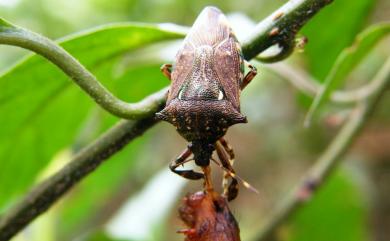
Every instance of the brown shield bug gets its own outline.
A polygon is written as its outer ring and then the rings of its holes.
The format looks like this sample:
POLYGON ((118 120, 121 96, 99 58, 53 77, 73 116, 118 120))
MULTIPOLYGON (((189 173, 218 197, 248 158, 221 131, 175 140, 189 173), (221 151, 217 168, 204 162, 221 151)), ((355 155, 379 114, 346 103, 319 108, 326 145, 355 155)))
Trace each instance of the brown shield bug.
MULTIPOLYGON (((206 191, 213 191, 210 175, 210 160, 212 160, 225 170, 224 185, 224 193, 229 201, 237 197, 238 189, 237 177, 232 167, 234 156, 234 152, 223 137, 229 127, 235 124, 247 122, 246 117, 240 113, 240 104, 239 99, 241 90, 245 88, 257 73, 255 68, 249 64, 250 71, 244 76, 244 60, 240 46, 225 17, 220 10, 214 7, 206 7, 198 17, 190 30, 176 56, 174 65, 166 64, 161 67, 162 72, 172 81, 165 107, 162 111, 156 114, 159 119, 167 121, 175 126, 180 135, 184 137, 189 143, 188 147, 170 164, 170 170, 186 178, 195 180, 204 178, 206 191), (203 174, 192 170, 176 170, 179 166, 192 160, 203 169, 203 174), (212 153, 216 150, 219 161, 212 158, 212 153), (228 187, 227 180, 230 176, 232 180, 228 187)), ((249 185, 244 181, 245 186, 249 185)))

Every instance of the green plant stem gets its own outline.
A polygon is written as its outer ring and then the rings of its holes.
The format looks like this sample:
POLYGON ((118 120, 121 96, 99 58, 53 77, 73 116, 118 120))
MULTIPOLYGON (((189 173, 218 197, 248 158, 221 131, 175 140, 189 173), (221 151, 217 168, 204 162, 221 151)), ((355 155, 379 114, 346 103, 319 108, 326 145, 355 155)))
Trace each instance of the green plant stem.
POLYGON ((255 239, 257 241, 264 241, 269 240, 275 230, 280 224, 284 222, 301 207, 307 202, 307 195, 311 196, 318 187, 325 182, 340 161, 364 126, 377 104, 381 97, 385 93, 390 81, 390 59, 389 57, 383 66, 374 78, 373 82, 377 83, 376 87, 372 92, 371 96, 367 100, 359 102, 338 134, 308 172, 287 197, 279 204, 275 210, 271 211, 271 216, 267 218, 262 228, 255 239))
POLYGON ((276 11, 256 26, 253 32, 247 40, 243 44, 243 53, 246 59, 252 59, 261 52, 273 45, 278 44, 282 49, 280 57, 274 56, 272 58, 272 62, 279 61, 289 56, 295 46, 295 36, 297 33, 306 22, 320 10, 328 4, 332 2, 332 0, 296 0, 292 1, 289 1, 276 11))
MULTIPOLYGON (((0 240, 8 240, 36 217, 45 211, 72 187, 88 174, 94 170, 105 160, 120 150, 131 141, 135 138, 141 135, 148 129, 152 127, 157 121, 152 113, 148 116, 136 121, 126 120, 122 120, 91 144, 83 149, 72 158, 71 162, 55 174, 40 184, 28 193, 22 201, 6 213, 0 220, 0 240)), ((146 106, 148 104, 152 106, 158 105, 162 108, 161 100, 165 98, 165 91, 162 91, 144 100, 146 106)))
POLYGON ((8 23, 6 26, 0 26, 0 44, 11 45, 21 47, 32 51, 46 58, 57 66, 68 76, 99 105, 105 110, 118 117, 126 119, 137 119, 142 118, 157 110, 158 105, 150 105, 142 102, 136 103, 128 103, 121 100, 116 97, 101 84, 92 73, 87 70, 81 63, 60 46, 46 37, 22 28, 14 26, 8 23))
MULTIPOLYGON (((49 208, 63 195, 83 178, 96 168, 105 160, 121 149, 125 145, 151 127, 156 122, 152 117, 157 110, 165 103, 166 88, 139 103, 133 104, 126 103, 116 98, 96 80, 94 76, 66 51, 50 40, 37 34, 12 25, 0 19, 0 44, 5 44, 17 46, 31 50, 43 56, 55 64, 69 76, 101 106, 114 115, 129 119, 144 118, 134 122, 124 121, 113 127, 93 143, 76 155, 70 163, 53 176, 41 183, 26 195, 24 199, 0 218, 0 241, 7 240, 12 237, 49 208)), ((282 8, 285 14, 271 23, 268 23, 275 13, 266 19, 267 23, 259 24, 251 38, 243 46, 244 57, 249 60, 270 46, 278 42, 278 38, 270 35, 265 26, 272 29, 274 25, 281 28, 284 37, 287 31, 294 31, 287 36, 292 39, 302 25, 330 1, 326 0, 300 0, 286 3, 282 8)))
MULTIPOLYGON (((314 79, 307 73, 301 69, 293 67, 288 64, 284 62, 280 62, 280 63, 264 65, 262 66, 270 70, 278 75, 283 78, 287 80, 297 89, 303 93, 309 96, 314 97, 321 91, 321 87, 318 81, 314 79)), ((355 104, 360 101, 367 99, 376 90, 379 83, 374 81, 372 81, 354 89, 348 90, 334 90, 329 99, 333 102, 337 104, 350 105, 355 104)), ((379 79, 373 79, 377 81, 379 79)))

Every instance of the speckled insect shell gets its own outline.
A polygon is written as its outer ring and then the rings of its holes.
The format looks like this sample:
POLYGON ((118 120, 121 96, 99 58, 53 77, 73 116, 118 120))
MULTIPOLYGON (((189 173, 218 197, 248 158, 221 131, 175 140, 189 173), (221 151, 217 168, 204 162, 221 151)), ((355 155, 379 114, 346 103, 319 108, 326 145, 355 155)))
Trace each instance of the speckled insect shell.
POLYGON ((245 123, 246 119, 240 112, 240 86, 244 73, 243 60, 240 46, 225 17, 220 10, 214 7, 206 7, 201 13, 186 37, 182 46, 176 56, 171 75, 172 81, 165 108, 157 114, 158 118, 165 120, 174 125, 182 136, 189 141, 199 141, 213 143, 225 134, 228 127, 237 123, 245 123))

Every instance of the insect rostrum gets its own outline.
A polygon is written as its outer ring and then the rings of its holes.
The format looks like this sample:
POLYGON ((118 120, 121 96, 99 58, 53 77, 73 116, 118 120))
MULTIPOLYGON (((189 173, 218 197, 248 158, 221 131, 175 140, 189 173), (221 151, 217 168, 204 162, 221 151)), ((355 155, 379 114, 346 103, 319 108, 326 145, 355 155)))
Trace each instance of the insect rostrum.
POLYGON ((160 112, 156 114, 158 118, 170 122, 189 143, 185 151, 169 165, 172 171, 188 179, 199 179, 204 178, 206 191, 212 191, 212 186, 210 176, 210 160, 214 161, 226 171, 225 179, 231 176, 232 180, 228 188, 226 183, 224 193, 230 201, 236 197, 238 185, 232 166, 234 153, 223 137, 229 127, 235 124, 247 122, 246 117, 240 113, 240 104, 239 99, 241 90, 251 81, 256 74, 255 68, 249 65, 251 71, 244 76, 244 60, 241 52, 241 48, 225 17, 220 10, 214 7, 206 7, 200 14, 184 41, 182 46, 178 52, 173 66, 168 64, 162 66, 163 73, 172 81, 165 108, 160 112), (194 160, 196 164, 204 169, 202 174, 191 170, 176 170, 177 167, 191 160, 194 160), (212 154, 217 149, 219 161, 212 159, 212 154), (189 157, 193 154, 193 159, 189 157))

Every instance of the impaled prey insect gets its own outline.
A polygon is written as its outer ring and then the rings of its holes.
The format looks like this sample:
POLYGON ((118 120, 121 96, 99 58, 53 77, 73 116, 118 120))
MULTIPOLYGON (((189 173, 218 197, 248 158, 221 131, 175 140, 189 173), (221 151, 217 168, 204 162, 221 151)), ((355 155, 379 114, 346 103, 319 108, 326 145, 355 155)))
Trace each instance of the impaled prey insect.
MULTIPOLYGON (((206 191, 213 191, 210 175, 210 159, 226 171, 223 183, 224 194, 230 202, 238 195, 238 185, 236 173, 232 167, 235 153, 223 137, 230 126, 239 123, 247 123, 246 117, 241 114, 239 98, 241 90, 245 88, 257 73, 255 68, 249 64, 250 71, 244 77, 244 59, 242 55, 241 48, 226 19, 220 10, 214 7, 206 7, 197 18, 193 26, 184 40, 183 44, 176 56, 174 65, 166 64, 161 67, 162 73, 172 81, 165 108, 157 114, 157 118, 170 122, 185 139, 190 142, 188 146, 169 166, 172 171, 186 178, 195 180, 204 178, 206 191), (203 174, 192 170, 176 170, 179 166, 192 160, 203 169, 203 174), (211 154, 216 150, 219 161, 215 160, 211 154), (228 186, 228 180, 230 176, 232 180, 228 186), (193 158, 189 157, 193 154, 193 158)), ((245 181, 243 184, 249 186, 245 181)))

